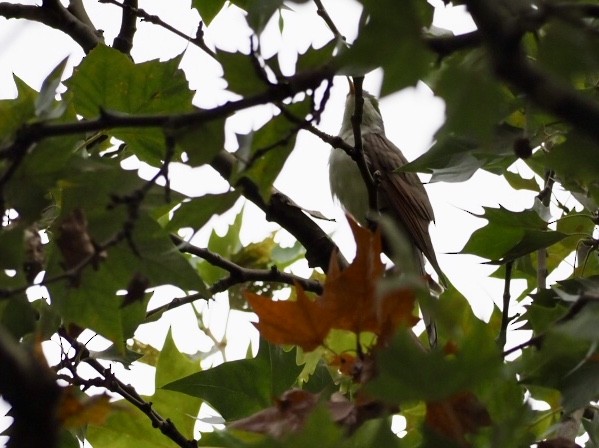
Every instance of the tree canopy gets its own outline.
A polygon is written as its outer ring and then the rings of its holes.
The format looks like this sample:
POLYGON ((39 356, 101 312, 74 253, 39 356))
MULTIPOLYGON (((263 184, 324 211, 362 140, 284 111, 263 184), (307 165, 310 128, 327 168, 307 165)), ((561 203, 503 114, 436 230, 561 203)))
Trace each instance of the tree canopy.
MULTIPOLYGON (((85 53, 71 73, 66 59, 53 68, 38 90, 15 76, 17 96, 0 102, 0 396, 9 403, 8 447, 76 447, 83 440, 95 447, 417 447, 498 447, 599 445, 597 362, 599 263, 596 229, 599 199, 599 1, 466 0, 453 2, 468 9, 477 29, 460 35, 433 26, 434 11, 449 5, 421 0, 361 0, 355 41, 344 38, 324 1, 193 0, 182 6, 196 30, 190 34, 152 11, 153 4, 132 0, 43 0, 40 5, 0 2, 0 17, 38 23, 63 33, 85 53), (476 255, 497 268, 492 275, 504 282, 502 302, 486 322, 475 316, 466 297, 450 284, 436 299, 423 278, 388 269, 381 260, 381 230, 363 228, 349 220, 357 248, 354 260, 347 261, 322 226, 326 216, 303 208, 273 184, 296 147, 297 134, 308 133, 353 155, 358 149, 318 128, 336 77, 353 77, 359 102, 363 76, 382 68, 382 97, 423 82, 446 104, 445 120, 428 151, 401 169, 430 174, 430 182, 463 182, 481 170, 503 177, 514 190, 531 190, 536 196, 525 211, 488 207, 476 216, 487 223, 472 233, 460 253, 476 255), (164 323, 170 310, 183 309, 193 318, 195 333, 213 337, 211 353, 225 350, 205 325, 206 303, 228 302, 230 309, 256 314, 260 337, 257 354, 211 366, 202 363, 208 354, 189 355, 180 351, 170 330, 161 349, 142 343, 135 335, 164 323), (225 82, 231 99, 211 108, 190 86, 180 56, 140 61, 135 51, 147 44, 135 37, 141 25, 167 30, 223 70, 211 82, 225 82), (263 52, 265 29, 277 28, 281 36, 299 5, 312 7, 309 26, 326 25, 331 39, 291 55, 296 64, 283 64, 285 41, 272 55, 263 52), (211 167, 226 181, 227 189, 193 197, 171 186, 176 167, 211 167), (250 36, 239 37, 233 29, 227 48, 216 48, 207 36, 218 15, 232 8, 243 10, 250 36), (236 148, 226 148, 226 126, 238 113, 269 105, 272 118, 249 132, 236 134, 236 148), (224 234, 214 231, 215 219, 243 200, 263 211, 259 224, 246 222, 240 212, 224 234), (286 247, 275 235, 244 245, 239 234, 248 226, 270 223, 292 235, 295 244, 286 247), (419 323, 418 307, 428 310, 438 325, 438 345, 431 348, 412 328, 419 323), (154 372, 151 396, 129 384, 127 368, 142 365, 154 372), (108 7, 121 29, 113 40, 105 38, 96 6, 108 7), (205 404, 220 414, 215 430, 196 429, 197 415, 205 404), (89 343, 97 334, 107 341, 105 349, 95 351, 89 343), (505 343, 516 330, 527 330, 517 346, 505 343), (532 179, 507 169, 517 164, 533 171, 532 179), (209 229, 207 244, 199 244, 189 235, 209 229), (61 353, 55 362, 43 353, 49 343, 61 353), (523 294, 511 296, 514 279, 526 284, 523 294), (128 164, 149 167, 145 178, 128 164), (403 423, 400 435, 392 431, 392 421, 403 423), (294 268, 298 262, 308 266, 300 276, 294 268)), ((35 67, 35 55, 23 55, 35 67)))

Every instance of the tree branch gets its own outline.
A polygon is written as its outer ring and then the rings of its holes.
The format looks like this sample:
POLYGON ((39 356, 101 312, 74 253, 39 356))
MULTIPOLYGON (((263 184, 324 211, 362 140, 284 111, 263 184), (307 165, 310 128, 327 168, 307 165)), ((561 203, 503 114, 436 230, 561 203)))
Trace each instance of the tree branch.
MULTIPOLYGON (((159 429, 164 435, 183 448, 197 448, 197 442, 194 440, 189 440, 181 433, 170 419, 162 417, 153 407, 151 402, 145 401, 137 392, 133 386, 125 384, 116 377, 110 368, 106 368, 96 359, 89 357, 89 353, 85 345, 73 338, 62 328, 58 334, 64 339, 80 354, 81 360, 89 365, 104 378, 100 378, 82 381, 86 384, 104 388, 120 395, 127 401, 136 407, 146 415, 152 423, 152 426, 159 429)), ((72 372, 77 366, 72 366, 72 372)), ((45 446, 44 445, 32 445, 30 446, 45 446)))
POLYGON ((317 13, 324 21, 330 30, 336 38, 346 42, 345 36, 340 33, 334 22, 328 13, 321 0, 313 0, 317 8, 317 13))
MULTIPOLYGON (((42 139, 54 136, 85 133, 113 128, 140 127, 160 127, 175 129, 191 126, 198 126, 209 121, 226 117, 237 111, 261 104, 279 102, 302 91, 317 88, 323 81, 332 77, 335 73, 329 66, 316 71, 301 73, 270 86, 262 93, 207 110, 199 110, 190 113, 174 115, 128 116, 103 111, 98 119, 58 124, 43 122, 26 125, 18 131, 14 141, 0 150, 0 159, 13 159, 1 179, 0 188, 7 183, 11 175, 31 146, 42 139)), ((267 220, 276 222, 291 233, 307 250, 306 257, 310 266, 321 267, 326 273, 331 255, 334 251, 338 253, 342 266, 347 264, 329 237, 287 197, 275 189, 268 203, 261 197, 256 185, 246 178, 241 178, 235 186, 242 189, 244 196, 254 203, 265 212, 267 220)), ((235 161, 232 155, 223 151, 210 163, 226 180, 230 179, 235 161)))
POLYGON ((124 12, 123 17, 125 17, 125 10, 130 14, 143 20, 161 27, 167 30, 189 42, 197 46, 209 55, 215 58, 215 54, 205 43, 203 39, 202 23, 200 22, 197 33, 195 37, 190 37, 172 26, 163 21, 160 17, 148 13, 144 10, 137 7, 137 0, 124 0, 122 4, 115 0, 98 0, 102 3, 112 4, 123 8, 124 12))
POLYGON ((374 177, 374 173, 371 173, 366 160, 363 146, 361 126, 363 119, 363 107, 364 103, 363 92, 363 83, 364 77, 353 77, 354 103, 354 111, 351 117, 351 121, 353 129, 354 143, 354 148, 349 154, 356 163, 366 186, 368 194, 368 204, 371 211, 378 213, 378 189, 374 177))
POLYGON ((502 315, 500 331, 498 338, 498 345, 502 350, 505 346, 507 338, 507 333, 509 322, 509 308, 511 296, 510 293, 511 282, 513 266, 513 260, 506 263, 505 267, 506 275, 505 273, 504 288, 502 305, 502 315))
POLYGON ((172 240, 181 251, 197 256, 207 261, 211 264, 225 270, 231 274, 229 278, 216 283, 211 289, 211 293, 214 294, 227 290, 231 285, 253 281, 265 281, 282 283, 290 285, 294 285, 299 284, 305 290, 317 293, 322 293, 322 286, 320 282, 280 271, 274 266, 270 269, 252 269, 241 266, 207 249, 196 246, 189 243, 178 237, 173 235, 172 240))
POLYGON ((14 421, 10 428, 9 448, 47 447, 52 448, 58 446, 58 431, 57 410, 61 391, 51 370, 42 363, 43 356, 41 352, 37 354, 25 351, 1 325, 0 327, 0 395, 12 405, 11 414, 14 421))
POLYGON ((102 41, 101 35, 92 27, 80 20, 57 1, 53 2, 44 1, 41 6, 33 6, 0 2, 0 16, 8 18, 25 19, 39 22, 63 32, 68 35, 80 45, 86 53, 90 51, 99 43, 102 41))
POLYGON ((130 54, 133 44, 133 40, 137 27, 137 16, 134 11, 138 8, 138 0, 124 0, 123 2, 121 28, 118 35, 113 42, 113 48, 114 48, 126 54, 130 54))
POLYGON ((442 58, 454 53, 454 52, 478 46, 482 43, 482 36, 479 30, 455 36, 424 36, 423 39, 425 43, 428 47, 442 58))
POLYGON ((513 17, 506 17, 501 2, 491 2, 484 0, 465 0, 466 5, 483 37, 484 42, 489 49, 489 55, 500 78, 512 85, 521 92, 526 93, 531 100, 547 111, 566 121, 595 140, 599 143, 599 104, 576 91, 570 85, 540 68, 529 60, 521 47, 520 39, 524 30, 513 17))
MULTIPOLYGON (((321 267, 326 273, 332 254, 336 253, 342 266, 347 266, 347 262, 339 252, 338 248, 322 229, 286 196, 273 187, 272 194, 268 203, 264 201, 256 185, 247 178, 243 177, 233 186, 241 189, 244 196, 265 212, 266 219, 277 223, 291 233, 306 249, 306 258, 310 267, 321 267)), ((222 150, 210 164, 226 180, 230 179, 235 162, 234 155, 222 150)))

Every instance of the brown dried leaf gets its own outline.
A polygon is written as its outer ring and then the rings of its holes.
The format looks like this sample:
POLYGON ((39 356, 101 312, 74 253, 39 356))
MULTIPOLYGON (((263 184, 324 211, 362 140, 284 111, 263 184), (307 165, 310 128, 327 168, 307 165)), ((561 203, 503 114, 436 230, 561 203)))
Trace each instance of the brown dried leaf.
POLYGON ((23 269, 27 280, 29 284, 32 284, 36 277, 43 269, 45 261, 45 253, 40 234, 38 228, 34 225, 33 225, 24 230, 24 236, 23 234, 25 254, 23 265, 23 269))
POLYGON ((250 416, 232 423, 230 427, 247 431, 267 434, 273 437, 278 438, 290 432, 296 431, 302 428, 308 416, 317 404, 320 396, 303 390, 293 389, 285 392, 276 401, 275 405, 271 407, 258 412, 250 416))
MULTIPOLYGON (((248 417, 233 423, 228 427, 270 435, 272 437, 279 438, 292 432, 302 429, 311 413, 319 402, 320 396, 303 390, 292 389, 283 393, 273 406, 258 412, 248 417)), ((368 399, 364 400, 357 399, 355 404, 339 393, 333 395, 326 405, 333 421, 344 427, 350 432, 356 429, 366 420, 395 412, 380 402, 368 399)))
POLYGON ((470 392, 466 391, 454 395, 446 400, 435 402, 428 402, 426 405, 426 422, 429 427, 448 438, 452 440, 462 447, 468 447, 471 445, 467 441, 466 434, 477 432, 479 428, 491 425, 491 420, 489 414, 483 404, 479 401, 475 395, 470 392))
POLYGON ((63 257, 65 267, 68 269, 74 268, 95 254, 96 251, 91 238, 88 232, 88 223, 84 212, 81 208, 76 208, 65 217, 63 219, 59 226, 59 235, 57 239, 57 244, 63 257))

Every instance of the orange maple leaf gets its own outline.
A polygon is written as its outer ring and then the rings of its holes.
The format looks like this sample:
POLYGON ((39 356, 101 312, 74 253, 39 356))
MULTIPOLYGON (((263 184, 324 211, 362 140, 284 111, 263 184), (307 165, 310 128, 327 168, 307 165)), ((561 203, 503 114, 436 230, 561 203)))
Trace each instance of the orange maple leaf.
POLYGON ((334 309, 333 313, 335 317, 331 327, 356 332, 369 331, 381 335, 401 324, 413 326, 419 320, 412 314, 416 297, 411 289, 398 289, 381 294, 378 288, 380 279, 384 276, 385 267, 380 258, 382 247, 380 231, 372 232, 360 226, 350 218, 349 223, 355 238, 357 247, 355 258, 348 268, 341 271, 336 257, 332 257, 323 292, 322 301, 328 306, 334 309))
POLYGON ((331 329, 349 330, 356 333, 370 331, 380 336, 387 335, 399 325, 413 325, 419 320, 412 314, 416 297, 412 290, 405 288, 383 293, 378 290, 379 280, 384 276, 385 268, 380 258, 382 248, 380 232, 372 232, 361 227, 350 218, 349 222, 357 244, 356 256, 350 266, 342 271, 338 263, 336 253, 332 255, 323 294, 315 300, 311 300, 301 287, 297 286, 297 301, 273 301, 269 298, 246 292, 246 298, 259 318, 258 328, 262 336, 272 343, 300 345, 305 351, 310 351, 321 345, 331 329))
POLYGON ((290 344, 297 345, 310 352, 321 345, 331 328, 332 315, 330 310, 323 306, 322 302, 318 300, 311 300, 300 286, 297 285, 297 301, 274 301, 269 298, 249 292, 244 293, 254 311, 259 317, 259 321, 256 325, 262 337, 275 344, 290 344))

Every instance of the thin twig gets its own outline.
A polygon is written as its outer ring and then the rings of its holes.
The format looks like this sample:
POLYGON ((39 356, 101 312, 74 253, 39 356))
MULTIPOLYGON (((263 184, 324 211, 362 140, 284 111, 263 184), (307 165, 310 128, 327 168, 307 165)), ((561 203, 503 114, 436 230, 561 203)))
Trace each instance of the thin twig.
MULTIPOLYGON (((274 266, 270 269, 256 269, 246 268, 235 263, 207 249, 196 246, 184 241, 176 236, 171 236, 174 242, 181 251, 197 256, 207 261, 211 264, 229 272, 230 276, 229 282, 242 283, 252 281, 264 281, 277 282, 292 285, 299 285, 305 290, 317 293, 318 294, 322 293, 322 284, 315 280, 308 279, 280 271, 274 266)), ((227 290, 231 285, 226 286, 217 284, 209 291, 213 294, 227 290)))
MULTIPOLYGON (((89 365, 104 378, 99 378, 87 380, 83 380, 83 383, 88 383, 98 387, 102 387, 112 392, 120 395, 127 401, 136 407, 146 415, 151 422, 153 427, 158 428, 164 435, 183 448, 197 448, 197 441, 188 439, 181 433, 170 419, 162 417, 153 407, 152 403, 144 400, 137 392, 133 386, 126 384, 119 380, 111 370, 110 367, 106 368, 96 359, 89 357, 85 345, 73 338, 62 328, 58 334, 69 343, 81 357, 81 361, 89 365)), ((79 362, 79 358, 77 357, 75 362, 79 362)))
POLYGON ((180 31, 174 27, 168 24, 161 19, 157 15, 153 15, 140 8, 134 6, 125 1, 121 3, 115 0, 98 0, 102 3, 112 4, 128 10, 136 16, 145 21, 161 27, 169 31, 187 41, 195 45, 206 53, 216 59, 216 54, 206 45, 203 39, 202 23, 199 24, 198 32, 195 37, 191 37, 180 31))
POLYGON ((503 296, 502 313, 502 317, 500 331, 498 338, 498 343, 499 347, 503 349, 506 343, 507 337, 507 332, 509 321, 509 309, 511 296, 510 293, 510 288, 512 275, 513 265, 513 261, 508 261, 505 266, 505 272, 504 289, 503 296))
MULTIPOLYGON (((546 248, 542 248, 537 251, 538 266, 537 264, 537 287, 539 290, 546 289, 547 285, 547 277, 548 273, 547 262, 547 252, 546 248)), ((547 208, 550 204, 551 194, 553 186, 555 182, 554 176, 555 174, 553 170, 546 170, 545 177, 544 188, 538 193, 537 197, 543 206, 547 208)))
POLYGON ((314 2, 317 7, 317 13, 324 21, 330 30, 336 38, 341 40, 345 42, 346 40, 345 36, 341 34, 328 13, 321 0, 314 0, 314 2))
POLYGON ((354 142, 354 148, 350 155, 357 164, 364 182, 367 188, 368 196, 369 209, 374 212, 378 212, 378 200, 377 187, 372 173, 371 173, 366 160, 363 146, 361 125, 363 120, 363 108, 364 104, 363 91, 363 83, 364 77, 353 77, 354 101, 354 112, 351 117, 351 121, 353 130, 354 142))

